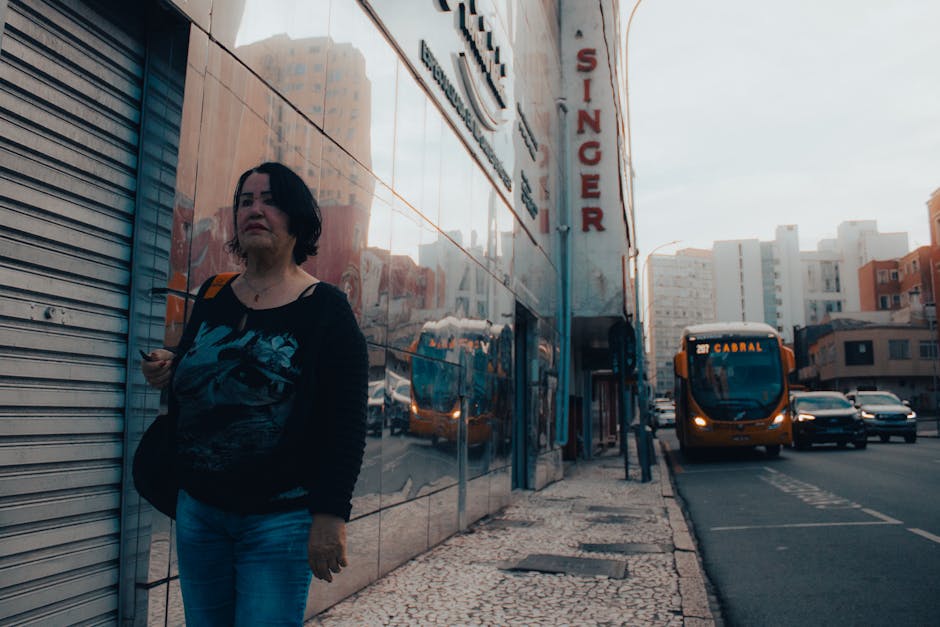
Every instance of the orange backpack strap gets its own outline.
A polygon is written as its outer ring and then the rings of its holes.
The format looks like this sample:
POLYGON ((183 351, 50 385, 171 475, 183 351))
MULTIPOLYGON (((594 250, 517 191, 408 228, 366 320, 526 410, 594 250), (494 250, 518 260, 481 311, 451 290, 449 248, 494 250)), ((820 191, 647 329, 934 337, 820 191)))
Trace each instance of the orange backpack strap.
POLYGON ((235 272, 228 272, 224 273, 220 273, 213 277, 212 281, 203 296, 204 299, 210 299, 216 296, 222 288, 230 282, 239 273, 235 272))

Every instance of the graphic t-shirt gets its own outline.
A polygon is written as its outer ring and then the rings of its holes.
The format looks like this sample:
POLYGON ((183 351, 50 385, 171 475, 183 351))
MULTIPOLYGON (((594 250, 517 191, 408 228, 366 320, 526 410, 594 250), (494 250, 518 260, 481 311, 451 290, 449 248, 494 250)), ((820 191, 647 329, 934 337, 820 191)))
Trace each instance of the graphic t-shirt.
POLYGON ((276 450, 292 407, 300 371, 297 358, 299 343, 291 333, 275 333, 252 329, 238 330, 227 325, 204 321, 177 369, 175 390, 180 403, 178 423, 178 450, 183 464, 195 472, 230 472, 250 463, 251 459, 268 455, 276 450))
POLYGON ((183 489, 200 500, 229 511, 253 513, 301 508, 348 517, 352 493, 364 453, 368 360, 365 341, 342 291, 321 282, 311 293, 281 307, 259 310, 245 307, 227 284, 214 298, 199 300, 182 338, 171 391, 170 407, 176 416, 177 467, 183 489))

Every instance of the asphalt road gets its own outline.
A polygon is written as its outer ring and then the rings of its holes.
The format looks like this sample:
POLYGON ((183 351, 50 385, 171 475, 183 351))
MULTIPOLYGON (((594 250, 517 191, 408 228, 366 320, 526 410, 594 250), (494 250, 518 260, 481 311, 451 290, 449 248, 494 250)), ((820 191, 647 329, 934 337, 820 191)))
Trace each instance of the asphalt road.
POLYGON ((679 495, 683 499, 698 541, 705 570, 716 590, 726 624, 739 627, 798 625, 940 625, 940 439, 920 437, 915 445, 896 439, 884 444, 872 439, 866 450, 838 449, 831 445, 817 446, 805 452, 785 448, 778 459, 766 459, 761 449, 724 451, 690 460, 681 455, 672 430, 661 430, 658 437, 667 444, 679 495))

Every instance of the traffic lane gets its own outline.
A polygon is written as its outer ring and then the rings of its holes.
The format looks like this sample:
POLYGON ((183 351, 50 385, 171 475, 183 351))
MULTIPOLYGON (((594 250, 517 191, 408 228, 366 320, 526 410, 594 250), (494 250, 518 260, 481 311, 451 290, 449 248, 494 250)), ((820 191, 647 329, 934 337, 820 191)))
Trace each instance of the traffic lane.
POLYGON ((799 479, 816 482, 848 499, 863 503, 867 506, 899 520, 908 528, 921 530, 940 537, 940 500, 931 497, 940 491, 940 439, 920 439, 915 445, 901 442, 873 443, 864 451, 838 450, 821 447, 803 451, 787 451, 787 458, 794 462, 787 465, 786 471, 799 479))
POLYGON ((896 524, 761 528, 754 527, 721 531, 697 528, 705 570, 718 590, 727 624, 734 626, 791 625, 935 625, 939 609, 936 594, 936 550, 896 524))
POLYGON ((928 624, 938 610, 930 582, 937 580, 936 545, 908 531, 895 519, 831 490, 783 472, 800 466, 786 459, 766 460, 747 452, 725 452, 676 468, 676 485, 688 508, 699 541, 705 567, 724 601, 727 620, 734 625, 851 623, 873 624, 928 624))
MULTIPOLYGON (((677 487, 681 493, 688 490, 692 498, 686 500, 686 504, 697 527, 726 527, 777 526, 783 524, 855 524, 859 525, 884 524, 884 519, 871 509, 815 484, 800 480, 784 471, 790 467, 783 458, 772 460, 715 463, 674 466, 677 487)), ((670 449, 669 454, 673 460, 677 456, 670 449)))

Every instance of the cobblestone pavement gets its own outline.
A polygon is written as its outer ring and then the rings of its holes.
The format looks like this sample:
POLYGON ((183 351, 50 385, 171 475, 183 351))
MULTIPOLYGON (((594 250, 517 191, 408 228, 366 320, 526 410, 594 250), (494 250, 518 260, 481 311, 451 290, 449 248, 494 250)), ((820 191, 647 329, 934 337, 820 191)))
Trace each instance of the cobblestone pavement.
POLYGON ((630 481, 624 481, 623 459, 612 453, 598 459, 569 466, 564 479, 540 491, 515 494, 513 504, 494 517, 488 517, 422 555, 415 558, 363 590, 308 621, 306 626, 399 625, 615 625, 716 626, 695 546, 674 493, 662 454, 652 469, 652 482, 642 483, 632 455, 630 481), (529 564, 542 570, 525 570, 529 564), (608 574, 594 574, 599 568, 608 574))

